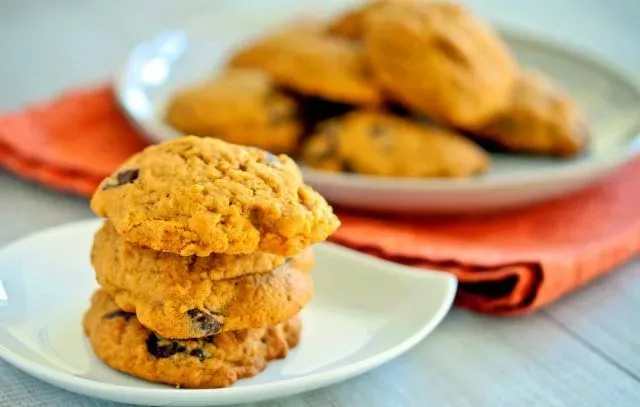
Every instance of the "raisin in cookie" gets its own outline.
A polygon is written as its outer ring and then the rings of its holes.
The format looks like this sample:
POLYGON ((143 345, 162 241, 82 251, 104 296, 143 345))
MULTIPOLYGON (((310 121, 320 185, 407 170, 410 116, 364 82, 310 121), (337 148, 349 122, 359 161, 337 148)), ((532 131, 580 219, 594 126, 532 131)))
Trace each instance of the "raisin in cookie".
POLYGON ((377 7, 368 14, 364 29, 364 43, 374 76, 390 95, 394 99, 417 112, 448 124, 464 128, 481 124, 489 120, 507 106, 511 93, 516 81, 517 67, 507 48, 491 29, 476 18, 462 6, 437 2, 393 2, 377 7))
POLYGON ((490 163, 488 155, 479 147, 471 141, 457 134, 443 129, 421 124, 385 113, 379 112, 358 111, 350 113, 340 118, 330 120, 318 126, 318 130, 304 146, 302 160, 311 167, 331 171, 353 171, 358 173, 394 177, 466 177, 486 171, 490 163))
POLYGON ((261 71, 249 69, 232 69, 207 82, 190 87, 175 94, 168 104, 166 115, 166 121, 175 128, 183 133, 206 137, 216 137, 232 143, 255 146, 276 153, 291 153, 296 150, 302 127, 299 117, 297 103, 292 97, 277 89, 267 74, 261 71))
POLYGON ((314 265, 313 255, 310 249, 286 263, 274 269, 266 269, 272 261, 257 254, 233 256, 226 255, 214 255, 204 258, 194 256, 186 257, 144 249, 123 241, 108 224, 96 234, 91 257, 97 280, 123 310, 136 313, 139 320, 143 325, 165 337, 172 338, 196 338, 234 330, 266 326, 285 321, 299 312, 313 296, 313 284, 310 272, 314 265), (238 266, 231 265, 234 256, 237 260, 238 266), (248 268, 244 270, 239 269, 240 264, 248 268))
POLYGON ((342 38, 333 37, 311 30, 297 30, 290 27, 266 37, 239 50, 231 57, 229 64, 233 67, 258 68, 266 71, 273 77, 274 81, 301 94, 318 97, 335 102, 357 105, 378 105, 382 100, 380 90, 370 77, 362 48, 358 45, 342 38))
POLYGON ((286 155, 277 156, 256 148, 239 146, 218 139, 187 136, 149 147, 127 160, 114 174, 103 181, 92 197, 91 207, 96 214, 109 219, 117 231, 127 240, 155 250, 175 253, 185 256, 193 255, 206 256, 212 253, 245 254, 258 250, 285 256, 295 255, 311 244, 325 240, 340 224, 327 202, 310 187, 304 184, 298 166, 286 155))
POLYGON ((198 339, 176 340, 165 339, 150 331, 138 322, 135 315, 119 309, 106 292, 99 290, 93 294, 90 308, 85 314, 83 323, 85 332, 96 355, 105 363, 113 369, 150 381, 163 383, 179 387, 194 388, 218 388, 230 386, 239 379, 254 376, 263 370, 270 360, 285 358, 289 350, 298 344, 302 327, 301 320, 297 316, 286 322, 268 327, 230 332, 198 339))
POLYGON ((588 127, 583 113, 576 103, 563 91, 552 83, 540 73, 528 71, 522 74, 515 89, 509 108, 487 124, 474 132, 478 137, 489 140, 511 151, 523 153, 527 153, 565 157, 575 156, 584 150, 588 142, 589 134, 588 127))

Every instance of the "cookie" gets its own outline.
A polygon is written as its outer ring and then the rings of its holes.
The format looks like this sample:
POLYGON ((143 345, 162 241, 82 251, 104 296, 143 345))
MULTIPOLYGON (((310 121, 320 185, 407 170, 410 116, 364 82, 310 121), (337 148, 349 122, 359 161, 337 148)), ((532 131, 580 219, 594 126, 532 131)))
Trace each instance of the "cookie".
POLYGON ((450 125, 463 128, 474 127, 487 122, 507 106, 517 77, 517 66, 506 46, 494 32, 462 6, 438 2, 405 2, 387 3, 371 11, 366 20, 363 39, 373 75, 391 98, 416 112, 450 125))
POLYGON ((478 138, 487 139, 510 151, 521 153, 567 157, 575 156, 584 150, 588 143, 589 135, 589 130, 583 113, 577 104, 565 92, 555 85, 542 74, 534 71, 526 71, 521 75, 512 97, 511 103, 508 108, 491 122, 475 131, 478 138))
POLYGON ((365 111, 357 111, 321 124, 316 132, 303 147, 302 161, 311 167, 329 171, 350 171, 365 174, 394 177, 466 177, 485 172, 491 164, 487 153, 471 141, 453 132, 433 126, 421 124, 383 112, 365 111))
POLYGON ((99 290, 93 294, 90 308, 85 314, 83 324, 85 333, 97 357, 113 369, 150 381, 188 388, 218 388, 230 386, 239 379, 254 376, 264 370, 269 360, 285 358, 289 350, 298 344, 302 327, 301 320, 297 316, 286 322, 269 327, 230 332, 198 339, 180 340, 165 339, 150 331, 138 322, 135 315, 122 311, 108 295, 105 291, 99 290))
POLYGON ((314 265, 313 253, 309 251, 272 270, 264 270, 270 260, 253 254, 237 256, 239 266, 231 266, 230 255, 215 255, 211 257, 227 257, 227 259, 213 260, 194 256, 182 258, 178 255, 155 252, 157 261, 153 262, 154 252, 125 242, 107 225, 97 233, 91 255, 97 281, 115 300, 119 307, 128 312, 135 312, 141 324, 163 336, 170 338, 197 338, 229 331, 266 326, 285 321, 295 315, 309 302, 313 295, 313 284, 310 273, 314 265), (242 271, 239 265, 255 268, 242 271), (217 264, 223 266, 220 270, 213 269, 217 264), (236 277, 219 279, 231 275, 236 277))
POLYGON ((336 102, 363 106, 380 104, 382 100, 381 92, 370 76, 362 47, 342 38, 332 37, 313 30, 295 29, 288 27, 237 50, 228 62, 231 67, 257 68, 268 72, 277 83, 304 95, 313 96, 336 102))
POLYGON ((149 147, 129 159, 111 176, 103 180, 91 199, 91 208, 97 215, 109 219, 115 228, 126 240, 151 249, 188 256, 192 255, 207 256, 212 253, 247 254, 259 250, 284 256, 296 255, 312 244, 325 240, 340 224, 327 202, 310 187, 304 184, 298 166, 286 155, 277 156, 259 149, 231 144, 218 139, 186 136, 149 147))
POLYGON ((333 35, 346 38, 352 40, 361 40, 363 36, 364 28, 368 15, 379 7, 388 3, 391 3, 403 1, 417 1, 415 0, 371 0, 358 7, 348 10, 344 13, 340 14, 327 25, 327 33, 333 35))
POLYGON ((255 146, 276 153, 292 153, 297 149, 302 127, 299 117, 298 106, 295 100, 277 88, 267 74, 259 70, 245 69, 233 69, 219 75, 210 81, 192 86, 177 93, 171 99, 166 110, 166 121, 173 127, 185 134, 191 134, 204 137, 216 137, 232 143, 255 146))
MULTIPOLYGON (((243 255, 214 254, 204 257, 194 256, 181 256, 176 254, 152 250, 127 241, 119 235, 111 223, 107 220, 94 236, 91 258, 93 265, 112 274, 119 274, 123 276, 133 276, 142 271, 149 274, 163 275, 166 279, 177 284, 189 285, 191 290, 190 295, 197 296, 198 289, 194 287, 199 281, 206 281, 209 285, 218 280, 233 278, 248 274, 269 272, 281 265, 286 261, 285 257, 259 251, 243 255)), ((141 282, 136 282, 136 286, 140 286, 141 282)))

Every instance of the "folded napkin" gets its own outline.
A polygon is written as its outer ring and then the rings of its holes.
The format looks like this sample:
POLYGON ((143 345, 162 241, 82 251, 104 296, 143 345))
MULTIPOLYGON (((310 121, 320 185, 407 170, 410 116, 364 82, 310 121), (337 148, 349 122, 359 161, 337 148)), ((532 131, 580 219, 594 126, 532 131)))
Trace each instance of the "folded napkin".
MULTIPOLYGON (((513 315, 537 309, 612 269, 640 251, 640 188, 634 187, 640 177, 640 160, 628 165, 604 182, 572 196, 509 213, 460 218, 406 219, 337 211, 344 225, 331 237, 336 242, 382 258, 417 267, 443 270, 455 274, 460 281, 457 304, 473 310, 492 314, 513 315)), ((0 116, 0 164, 19 175, 51 187, 89 196, 102 178, 110 173, 127 157, 143 148, 147 144, 119 111, 110 87, 104 86, 69 93, 49 103, 0 116)))

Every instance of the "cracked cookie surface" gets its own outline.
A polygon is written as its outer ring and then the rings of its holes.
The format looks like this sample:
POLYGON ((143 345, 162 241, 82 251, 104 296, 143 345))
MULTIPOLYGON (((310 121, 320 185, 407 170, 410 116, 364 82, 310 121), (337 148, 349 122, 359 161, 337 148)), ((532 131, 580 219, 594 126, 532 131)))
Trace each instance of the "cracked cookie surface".
POLYGON ((276 153, 291 153, 296 150, 302 129, 298 114, 297 102, 290 96, 279 90, 267 74, 259 70, 247 69, 231 69, 206 82, 193 85, 176 93, 171 99, 167 107, 166 118, 167 122, 182 133, 206 137, 216 137, 232 143, 255 146, 276 153))
POLYGON ((218 388, 230 386, 239 379, 254 376, 264 369, 270 360, 285 358, 289 350, 298 344, 302 327, 300 318, 296 316, 286 322, 268 327, 230 332, 198 339, 172 340, 164 338, 150 331, 138 322, 134 314, 127 313, 121 310, 105 291, 99 290, 94 293, 89 310, 85 314, 83 322, 84 331, 96 355, 111 368, 149 381, 158 382, 180 387, 193 388, 218 388))
POLYGON ((565 92, 555 85, 541 73, 533 71, 526 71, 521 74, 513 94, 509 107, 488 124, 474 131, 478 138, 487 139, 510 151, 514 152, 567 157, 575 156, 584 150, 588 143, 589 135, 589 128, 584 114, 577 104, 565 92))
POLYGON ((259 149, 227 143, 219 139, 187 136, 149 147, 125 161, 115 173, 103 181, 91 198, 91 209, 100 216, 109 219, 119 234, 129 241, 148 248, 188 256, 192 255, 207 256, 212 253, 247 254, 259 250, 284 256, 294 256, 310 245, 325 240, 339 225, 339 221, 323 197, 304 183, 299 169, 292 159, 284 155, 275 155, 259 149))
POLYGON ((490 164, 489 156, 476 144, 462 136, 444 129, 421 124, 383 112, 356 111, 341 117, 329 120, 318 126, 317 131, 307 142, 303 148, 302 161, 311 167, 328 171, 349 171, 380 176, 401 177, 466 177, 486 171, 490 164))

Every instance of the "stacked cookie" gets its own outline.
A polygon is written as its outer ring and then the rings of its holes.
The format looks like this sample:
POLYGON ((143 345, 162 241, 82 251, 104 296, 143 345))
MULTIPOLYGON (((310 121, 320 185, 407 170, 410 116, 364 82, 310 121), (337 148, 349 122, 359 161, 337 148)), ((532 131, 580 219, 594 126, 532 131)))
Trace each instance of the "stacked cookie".
POLYGON ((84 328, 96 354, 112 368, 149 380, 187 387, 226 387, 242 377, 252 376, 263 370, 270 359, 286 357, 287 350, 297 344, 301 329, 298 313, 313 297, 313 284, 310 273, 315 261, 309 246, 325 239, 340 225, 331 208, 321 196, 303 183, 298 167, 287 155, 276 156, 256 148, 230 144, 214 138, 184 137, 177 140, 150 147, 126 161, 114 175, 104 180, 92 198, 91 208, 106 220, 95 236, 91 259, 101 289, 94 294, 91 306, 84 319, 84 328))

